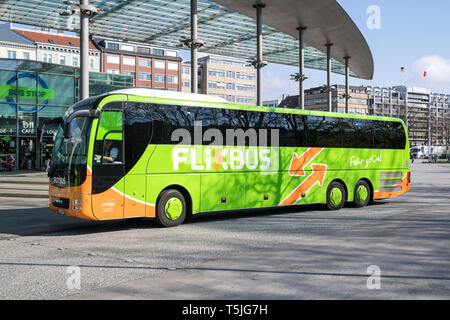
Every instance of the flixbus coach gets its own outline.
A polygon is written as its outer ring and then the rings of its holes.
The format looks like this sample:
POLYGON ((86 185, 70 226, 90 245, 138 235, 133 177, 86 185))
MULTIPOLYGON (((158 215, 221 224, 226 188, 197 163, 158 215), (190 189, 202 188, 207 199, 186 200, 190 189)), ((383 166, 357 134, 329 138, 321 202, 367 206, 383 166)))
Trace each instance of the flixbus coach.
POLYGON ((126 89, 86 99, 75 104, 67 110, 55 140, 50 172, 50 208, 58 213, 79 218, 97 220, 143 217, 155 218, 161 225, 169 227, 181 224, 188 215, 205 212, 319 203, 334 211, 342 208, 347 201, 362 208, 373 200, 398 196, 410 190, 409 144, 405 125, 400 119, 280 108, 272 108, 231 104, 220 98, 201 95, 144 89, 126 89))

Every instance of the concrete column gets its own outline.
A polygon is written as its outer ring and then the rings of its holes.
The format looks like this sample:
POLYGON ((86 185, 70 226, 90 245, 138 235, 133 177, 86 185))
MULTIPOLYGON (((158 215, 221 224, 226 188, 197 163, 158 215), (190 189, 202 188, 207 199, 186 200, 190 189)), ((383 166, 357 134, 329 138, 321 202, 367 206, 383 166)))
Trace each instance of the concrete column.
POLYGON ((198 25, 197 21, 198 17, 197 8, 197 0, 190 0, 191 8, 191 93, 198 93, 198 47, 196 42, 198 35, 198 25))
POLYGON ((263 60, 262 43, 263 39, 262 32, 262 9, 266 6, 263 4, 255 4, 253 8, 256 8, 257 14, 257 20, 256 18, 257 26, 256 30, 257 36, 257 54, 255 66, 257 70, 257 105, 260 106, 262 105, 262 69, 264 66, 263 60))
POLYGON ((346 56, 348 57, 344 57, 345 61, 345 113, 349 113, 349 102, 350 96, 349 91, 350 93, 349 82, 349 63, 350 57, 346 56))
MULTIPOLYGON (((80 14, 80 101, 89 97, 89 13, 85 10, 80 9, 80 14)), ((80 6, 89 6, 88 0, 80 0, 80 6)))
POLYGON ((332 112, 332 99, 331 80, 331 50, 332 44, 326 44, 327 50, 327 83, 328 103, 328 111, 331 112, 332 112))
POLYGON ((307 29, 304 27, 300 27, 298 28, 299 32, 299 100, 300 98, 299 105, 300 109, 305 109, 305 105, 304 104, 305 100, 304 89, 304 83, 303 83, 305 79, 304 72, 304 59, 305 55, 304 44, 304 31, 307 29))

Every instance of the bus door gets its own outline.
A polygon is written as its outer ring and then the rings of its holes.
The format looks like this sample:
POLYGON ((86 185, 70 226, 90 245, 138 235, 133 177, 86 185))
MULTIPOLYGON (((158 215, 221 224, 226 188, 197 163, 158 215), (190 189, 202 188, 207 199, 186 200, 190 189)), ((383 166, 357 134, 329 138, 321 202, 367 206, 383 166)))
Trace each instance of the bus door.
MULTIPOLYGON (((148 180, 147 175, 147 166, 156 146, 150 144, 152 140, 153 130, 153 116, 162 121, 159 114, 160 110, 151 105, 139 102, 127 101, 124 106, 124 122, 125 166, 125 181, 124 218, 139 217, 147 216, 154 217, 154 206, 148 206, 146 203, 147 199, 146 186, 148 180)), ((161 134, 160 130, 157 134, 161 134)), ((161 165, 158 161, 157 165, 161 165)))
POLYGON ((94 150, 94 155, 92 173, 93 177, 92 182, 92 206, 94 216, 98 219, 112 219, 123 218, 124 210, 124 173, 124 162, 123 123, 122 110, 102 110, 95 139, 94 150))

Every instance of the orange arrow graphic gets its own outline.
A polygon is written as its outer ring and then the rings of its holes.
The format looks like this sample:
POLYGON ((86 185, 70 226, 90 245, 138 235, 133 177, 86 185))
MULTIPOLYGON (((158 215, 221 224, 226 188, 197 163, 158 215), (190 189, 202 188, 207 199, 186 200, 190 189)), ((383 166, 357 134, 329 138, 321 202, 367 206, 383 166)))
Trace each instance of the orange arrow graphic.
POLYGON ((295 204, 302 196, 302 194, 307 193, 317 182, 321 186, 323 185, 326 173, 327 166, 323 164, 313 164, 312 167, 313 171, 299 186, 280 203, 280 206, 284 206, 291 205, 295 204))
POLYGON ((294 176, 304 176, 305 174, 304 168, 307 165, 324 149, 322 148, 308 148, 299 158, 296 153, 294 153, 291 162, 289 171, 289 175, 294 176))

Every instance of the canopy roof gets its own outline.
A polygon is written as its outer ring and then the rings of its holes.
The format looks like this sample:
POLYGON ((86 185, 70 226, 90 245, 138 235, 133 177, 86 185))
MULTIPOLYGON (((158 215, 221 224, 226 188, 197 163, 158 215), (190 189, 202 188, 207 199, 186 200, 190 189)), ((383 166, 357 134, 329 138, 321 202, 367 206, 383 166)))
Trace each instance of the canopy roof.
MULTIPOLYGON (((350 67, 352 76, 370 80, 373 75, 373 59, 369 48, 363 36, 352 20, 335 0, 263 0, 266 6, 263 10, 263 59, 269 62, 291 65, 298 65, 298 34, 297 27, 303 25, 308 28, 305 33, 305 67, 320 70, 326 70, 325 43, 332 43, 332 71, 341 74, 346 73, 343 64, 345 55, 351 57, 350 67)), ((89 4, 99 8, 99 14, 91 19, 90 33, 99 36, 124 39, 166 47, 181 48, 181 40, 190 38, 190 0, 90 0, 89 4)), ((256 24, 255 20, 256 10, 252 7, 256 0, 198 0, 198 34, 205 44, 198 51, 252 60, 256 55, 256 24)), ((68 5, 63 4, 61 0, 5 0, 0 3, 0 20, 68 31, 77 31, 79 27, 79 19, 75 16, 69 17, 58 14, 68 9, 68 5)))

